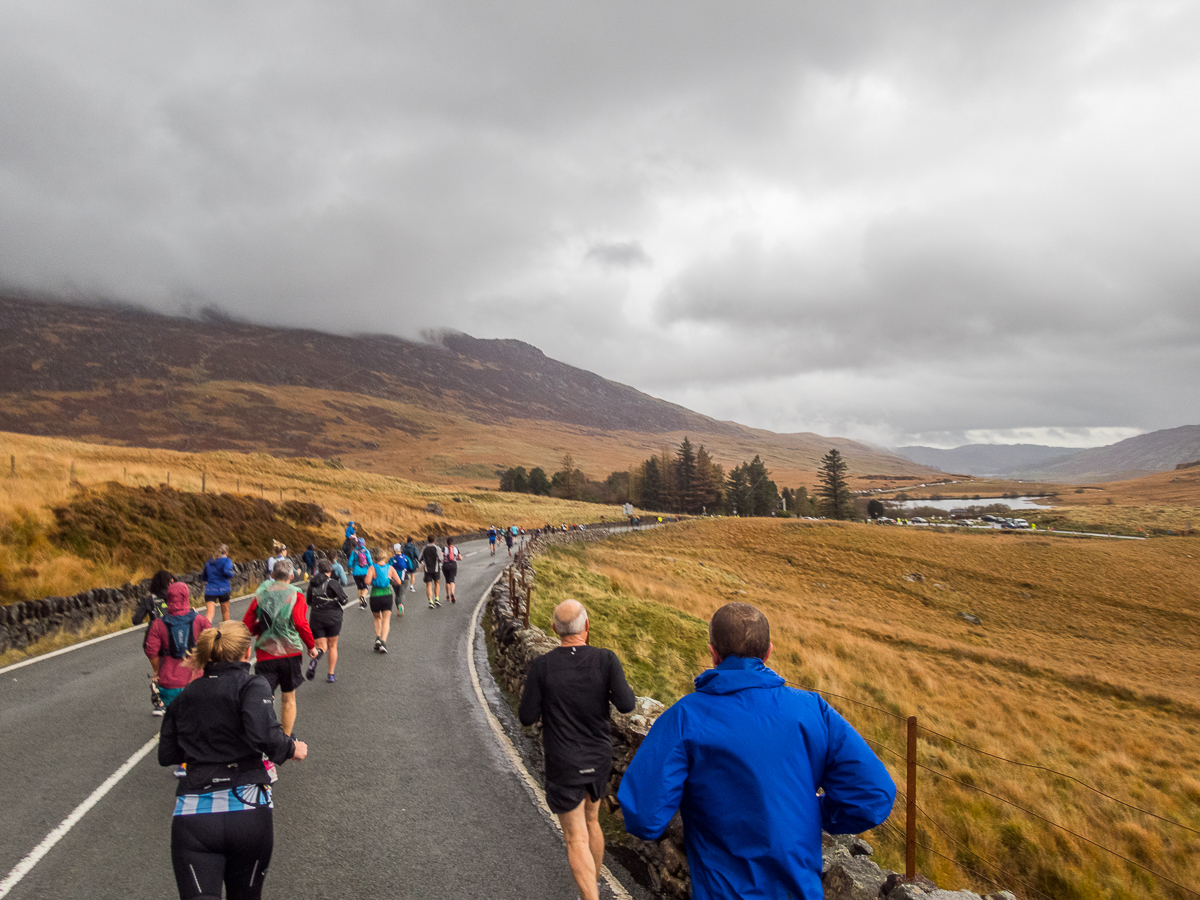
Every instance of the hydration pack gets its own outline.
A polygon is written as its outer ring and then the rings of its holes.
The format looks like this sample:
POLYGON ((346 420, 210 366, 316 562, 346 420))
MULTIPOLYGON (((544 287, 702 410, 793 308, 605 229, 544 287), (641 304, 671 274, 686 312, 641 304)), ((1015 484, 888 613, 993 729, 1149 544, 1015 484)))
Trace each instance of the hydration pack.
POLYGON ((366 552, 360 549, 356 552, 354 557, 355 561, 355 566, 359 568, 364 568, 368 566, 368 560, 366 552))
POLYGON ((198 613, 194 610, 180 616, 174 615, 163 615, 162 619, 168 630, 168 654, 173 658, 182 660, 195 645, 193 623, 198 613))

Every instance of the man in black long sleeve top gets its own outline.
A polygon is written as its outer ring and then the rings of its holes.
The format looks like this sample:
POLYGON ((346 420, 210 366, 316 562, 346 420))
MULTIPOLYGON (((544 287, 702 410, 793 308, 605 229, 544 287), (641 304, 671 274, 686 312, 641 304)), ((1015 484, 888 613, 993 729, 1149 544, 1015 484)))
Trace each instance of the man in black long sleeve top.
POLYGON ((626 682, 620 661, 611 650, 587 646, 590 625, 585 608, 576 600, 566 600, 554 610, 553 628, 562 642, 560 647, 532 661, 519 710, 520 721, 527 726, 542 720, 546 775, 546 801, 562 825, 569 864, 583 900, 598 900, 598 876, 604 856, 604 840, 598 817, 600 799, 605 795, 612 766, 612 749, 609 706, 610 700, 621 713, 634 710, 634 695, 626 682))

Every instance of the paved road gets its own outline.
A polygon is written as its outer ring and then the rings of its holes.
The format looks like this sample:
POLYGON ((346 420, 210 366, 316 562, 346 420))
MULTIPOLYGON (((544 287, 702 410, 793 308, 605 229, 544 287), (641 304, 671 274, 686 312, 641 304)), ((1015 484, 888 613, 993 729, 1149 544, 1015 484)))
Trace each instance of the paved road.
MULTIPOLYGON (((297 735, 310 743, 309 759, 284 765, 276 791, 276 846, 265 895, 322 898, 575 898, 559 834, 538 809, 497 743, 470 681, 467 665, 472 616, 476 603, 506 560, 503 547, 493 559, 482 541, 463 545, 458 604, 429 610, 422 594, 409 594, 408 613, 393 627, 387 657, 373 653, 370 614, 353 605, 346 610, 337 683, 307 682, 298 692, 297 735)), ((0 879, 6 875, 98 787, 156 734, 160 720, 150 716, 141 629, 0 675, 0 816, 0 879)), ((12 898, 164 898, 176 896, 169 858, 169 831, 175 780, 150 751, 7 895, 12 898)))

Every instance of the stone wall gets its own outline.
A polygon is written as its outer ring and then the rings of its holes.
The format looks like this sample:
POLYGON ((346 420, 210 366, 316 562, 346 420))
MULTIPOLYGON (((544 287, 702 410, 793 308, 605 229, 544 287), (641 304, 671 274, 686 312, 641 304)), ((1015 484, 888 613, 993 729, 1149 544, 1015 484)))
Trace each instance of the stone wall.
MULTIPOLYGON (((981 900, 980 895, 969 891, 945 891, 921 876, 909 883, 899 874, 882 868, 870 859, 874 851, 867 842, 856 836, 823 834, 823 883, 827 900, 981 900)), ((558 638, 535 627, 523 628, 521 615, 525 598, 522 582, 534 585, 534 569, 528 553, 513 563, 515 598, 509 597, 507 572, 495 585, 488 600, 488 625, 495 650, 493 673, 498 683, 512 696, 520 696, 531 661, 560 645, 558 638)), ((656 893, 669 900, 685 900, 692 895, 681 819, 677 812, 662 839, 648 843, 626 834, 621 840, 622 845, 637 854, 644 863, 656 893)), ((623 715, 610 706, 615 763, 603 807, 618 821, 623 817, 616 796, 620 780, 644 737, 665 707, 653 698, 637 697, 634 712, 623 715)), ((539 537, 527 547, 533 553, 547 544, 603 539, 603 532, 568 532, 539 537)), ((1010 892, 1004 891, 986 895, 982 900, 1016 900, 1010 892)), ((540 748, 540 723, 531 729, 540 748)))
MULTIPOLYGON (((116 620, 125 612, 133 610, 149 592, 149 578, 136 583, 128 583, 119 588, 96 588, 66 597, 51 597, 20 602, 0 607, 0 652, 12 649, 23 649, 44 636, 60 631, 79 631, 99 620, 109 622, 116 620)), ((253 560, 235 564, 231 586, 235 595, 247 587, 256 587, 266 576, 266 560, 253 560)), ((203 584, 199 579, 200 571, 177 575, 178 580, 189 585, 193 602, 203 601, 203 584)), ((301 558, 295 555, 291 559, 299 571, 303 569, 301 558)))

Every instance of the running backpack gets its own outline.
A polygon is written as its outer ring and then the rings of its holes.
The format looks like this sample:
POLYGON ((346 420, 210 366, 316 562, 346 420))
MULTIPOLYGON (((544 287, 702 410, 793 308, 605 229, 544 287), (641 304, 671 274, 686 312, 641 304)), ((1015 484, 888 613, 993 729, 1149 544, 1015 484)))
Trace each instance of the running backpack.
POLYGON ((364 568, 368 566, 368 560, 366 552, 360 549, 355 554, 355 566, 359 568, 364 568))
POLYGON ((172 615, 164 615, 162 619, 168 630, 168 654, 173 658, 182 660, 195 645, 193 623, 198 613, 194 610, 182 616, 172 615))

